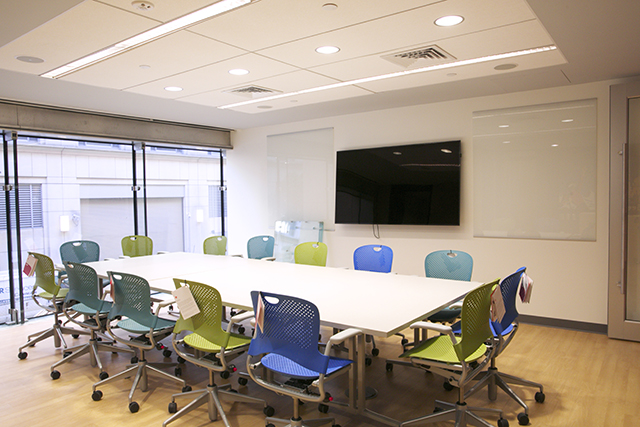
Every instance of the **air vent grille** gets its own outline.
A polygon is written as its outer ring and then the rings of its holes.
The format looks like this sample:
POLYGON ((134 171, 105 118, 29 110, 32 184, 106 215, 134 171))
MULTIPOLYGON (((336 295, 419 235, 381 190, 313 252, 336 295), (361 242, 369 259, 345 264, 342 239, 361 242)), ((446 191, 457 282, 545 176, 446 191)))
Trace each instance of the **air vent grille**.
POLYGON ((383 55, 382 58, 406 68, 415 68, 449 62, 456 59, 456 58, 436 45, 432 45, 412 50, 383 55))
POLYGON ((279 91, 267 88, 254 85, 247 86, 231 89, 223 92, 239 95, 248 98, 257 98, 271 95, 281 93, 281 91, 279 91))

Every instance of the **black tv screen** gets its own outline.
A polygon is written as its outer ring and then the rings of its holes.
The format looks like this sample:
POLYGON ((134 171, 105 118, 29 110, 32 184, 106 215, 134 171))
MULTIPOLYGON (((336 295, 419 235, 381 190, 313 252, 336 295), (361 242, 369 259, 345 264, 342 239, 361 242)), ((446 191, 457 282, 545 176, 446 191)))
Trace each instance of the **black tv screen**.
POLYGON ((461 146, 460 141, 448 141, 341 151, 337 151, 335 220, 336 224, 397 224, 420 225, 460 225, 460 170, 461 146))

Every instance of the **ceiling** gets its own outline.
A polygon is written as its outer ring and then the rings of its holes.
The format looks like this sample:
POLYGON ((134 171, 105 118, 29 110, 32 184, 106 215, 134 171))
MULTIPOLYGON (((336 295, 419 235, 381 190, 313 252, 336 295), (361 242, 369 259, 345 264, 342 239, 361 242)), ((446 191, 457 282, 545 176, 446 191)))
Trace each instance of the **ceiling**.
POLYGON ((3 0, 3 26, 0 30, 0 98, 131 116, 240 129, 357 112, 606 80, 640 75, 640 24, 640 2, 636 0, 560 0, 260 0, 178 31, 56 79, 40 77, 44 73, 215 2, 211 0, 150 0, 151 10, 136 9, 130 0, 22 0, 18 2, 3 0), (555 50, 525 56, 433 70, 253 103, 224 109, 218 107, 255 99, 255 95, 230 92, 241 88, 268 89, 273 94, 287 94, 342 82, 551 45, 558 46, 555 50), (403 62, 396 55, 433 46, 450 57, 444 60, 421 59, 403 62), (452 27, 439 27, 433 24, 438 17, 454 14, 465 17, 463 23, 452 27), (315 48, 328 45, 340 47, 340 52, 328 55, 316 53, 315 48), (240 76, 228 74, 230 69, 246 69, 250 73, 240 76), (43 59, 36 63, 17 60, 20 55, 43 59), (178 93, 165 90, 169 85, 183 88, 178 93), (328 3, 338 7, 322 7, 328 3))

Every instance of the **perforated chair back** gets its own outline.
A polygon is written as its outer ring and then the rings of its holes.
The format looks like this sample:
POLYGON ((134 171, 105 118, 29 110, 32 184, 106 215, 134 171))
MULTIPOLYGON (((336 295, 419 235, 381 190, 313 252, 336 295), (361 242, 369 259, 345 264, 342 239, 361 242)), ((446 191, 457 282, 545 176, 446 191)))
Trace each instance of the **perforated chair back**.
POLYGON ((155 327, 158 318, 151 311, 151 305, 150 288, 146 279, 138 276, 125 273, 115 272, 109 271, 108 274, 113 287, 113 304, 108 316, 111 320, 119 316, 125 316, 142 325, 149 327, 155 327))
POLYGON ((29 255, 33 255, 37 260, 35 268, 35 281, 34 288, 38 287, 51 294, 54 296, 59 295, 60 287, 56 282, 54 264, 51 258, 45 255, 34 252, 29 252, 29 255))
POLYGON ((460 251, 446 250, 440 250, 428 254, 425 259, 425 273, 426 277, 445 279, 471 281, 473 266, 473 259, 468 253, 460 251))
POLYGON ((355 249, 353 256, 354 268, 357 270, 363 270, 375 272, 389 273, 391 271, 393 259, 393 252, 390 247, 382 245, 365 245, 355 249))
POLYGON ((220 294, 215 288, 201 283, 183 280, 174 278, 176 288, 181 286, 188 285, 200 312, 192 317, 185 319, 181 315, 175 325, 173 332, 176 334, 182 331, 191 331, 203 337, 207 340, 221 347, 226 347, 229 340, 229 333, 222 329, 223 308, 220 294))
POLYGON ((318 338, 320 330, 320 317, 318 309, 313 303, 299 298, 266 292, 251 291, 251 295, 254 310, 257 314, 259 301, 264 305, 264 318, 263 329, 256 324, 256 330, 248 351, 249 355, 255 356, 265 353, 274 353, 285 357, 308 369, 320 373, 326 373, 330 358, 319 352, 318 347, 318 338))
POLYGON ((526 272, 526 267, 521 267, 520 269, 503 279, 500 283, 500 290, 502 295, 505 308, 505 313, 502 319, 497 322, 492 322, 492 326, 496 334, 500 334, 509 328, 519 315, 516 306, 516 301, 517 293, 522 275, 526 272))
POLYGON ((146 236, 137 235, 125 236, 121 241, 123 255, 131 257, 145 256, 153 254, 153 243, 152 239, 146 236))
POLYGON ((294 260, 296 264, 301 264, 319 266, 326 266, 327 253, 328 251, 327 245, 321 242, 305 242, 296 246, 294 250, 294 260))
POLYGON ((273 236, 263 235, 265 236, 255 236, 249 239, 247 243, 247 250, 248 258, 253 259, 260 259, 268 257, 273 257, 275 240, 273 236))
POLYGON ((60 254, 63 265, 68 262, 81 263, 99 261, 100 257, 100 249, 97 242, 86 240, 79 240, 75 241, 64 242, 60 247, 60 254))
POLYGON ((225 255, 227 246, 227 238, 224 236, 212 236, 205 239, 203 245, 203 250, 204 254, 217 255, 225 255))
POLYGON ((69 290, 66 299, 68 301, 77 301, 96 311, 100 311, 106 302, 101 299, 101 286, 96 271, 92 268, 84 264, 72 262, 65 262, 65 270, 68 277, 69 290))
POLYGON ((461 339, 454 347, 459 360, 464 360, 476 351, 482 344, 493 336, 490 325, 491 294, 494 287, 498 285, 499 280, 497 279, 489 283, 484 284, 468 293, 463 302, 461 317, 461 339))

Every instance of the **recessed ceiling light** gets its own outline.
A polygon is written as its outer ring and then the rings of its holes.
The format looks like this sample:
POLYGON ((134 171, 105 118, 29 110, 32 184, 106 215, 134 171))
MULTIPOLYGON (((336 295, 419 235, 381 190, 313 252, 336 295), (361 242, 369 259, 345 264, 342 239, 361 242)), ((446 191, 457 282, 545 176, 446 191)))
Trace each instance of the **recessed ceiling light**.
POLYGON ((178 92, 183 90, 183 88, 174 86, 169 86, 164 88, 167 91, 174 92, 178 92))
POLYGON ((152 67, 149 65, 143 64, 138 66, 140 67, 138 68, 143 69, 149 69, 152 67))
POLYGON ((318 47, 316 50, 316 52, 323 54, 332 54, 338 52, 340 49, 338 47, 332 46, 321 46, 323 47, 318 47))
POLYGON ((560 122, 564 123, 569 123, 575 121, 572 119, 565 119, 560 122))
POLYGON ((503 64, 495 66, 494 69, 497 70, 501 71, 504 70, 509 70, 517 67, 518 66, 517 64, 509 63, 507 64, 503 64))
POLYGON ((550 146, 554 147, 558 147, 558 144, 553 144, 550 146))
POLYGON ((511 141, 503 141, 503 144, 507 144, 511 143, 511 141))
POLYGON ((510 126, 507 124, 502 124, 504 125, 500 125, 497 127, 502 128, 507 128, 510 126))
POLYGON ((338 7, 336 4, 332 3, 327 3, 322 6, 323 11, 324 10, 332 10, 330 11, 337 9, 338 7))
POLYGON ((232 69, 228 71, 230 74, 239 76, 248 74, 249 72, 248 70, 244 69, 232 69))
POLYGON ((17 56, 16 59, 23 62, 30 63, 42 63, 45 61, 42 59, 37 57, 29 56, 17 56))
POLYGON ((454 26, 460 24, 464 19, 463 17, 455 15, 450 15, 448 16, 444 16, 439 18, 434 22, 438 26, 445 27, 454 26))

